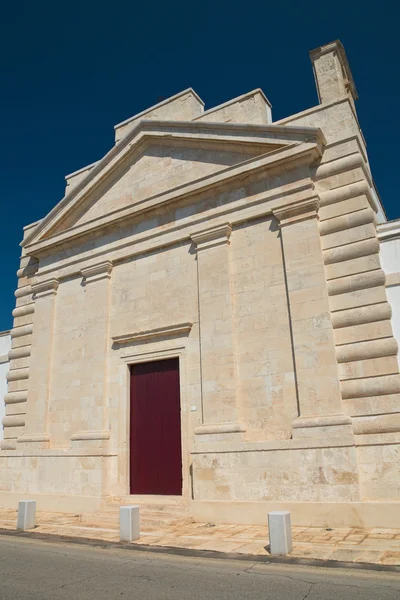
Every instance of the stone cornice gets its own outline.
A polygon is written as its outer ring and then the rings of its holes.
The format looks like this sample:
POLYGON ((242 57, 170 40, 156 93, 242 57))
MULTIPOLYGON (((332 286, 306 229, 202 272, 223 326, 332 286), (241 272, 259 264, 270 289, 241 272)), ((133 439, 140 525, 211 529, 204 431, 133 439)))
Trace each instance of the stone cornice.
POLYGON ((319 202, 318 196, 314 196, 309 199, 273 210, 273 213, 279 222, 281 227, 302 221, 318 218, 319 202))
POLYGON ((84 431, 79 431, 71 435, 70 440, 73 441, 101 440, 106 440, 110 439, 110 432, 103 430, 95 431, 97 430, 86 430, 84 431))
POLYGON ((377 227, 377 236, 379 240, 384 241, 388 239, 394 239, 400 237, 400 218, 395 220, 380 224, 377 227))
POLYGON ((35 294, 35 298, 52 295, 56 294, 58 289, 59 283, 58 279, 53 278, 39 282, 31 283, 31 291, 35 294))
MULTIPOLYGON (((310 178, 293 183, 289 183, 278 190, 272 189, 253 194, 245 198, 245 202, 238 198, 238 203, 227 206, 220 206, 209 211, 205 222, 204 214, 191 215, 160 229, 156 227, 150 234, 146 231, 134 235, 129 246, 124 239, 112 241, 107 247, 107 254, 115 265, 125 260, 150 251, 154 251, 172 245, 186 243, 191 241, 191 235, 203 229, 206 221, 218 225, 223 224, 228 221, 234 226, 260 218, 271 217, 274 209, 282 207, 285 202, 288 204, 308 198, 315 194, 313 183, 310 178)), ((104 248, 99 247, 95 250, 89 250, 83 253, 77 262, 74 257, 67 257, 58 264, 58 276, 60 281, 69 277, 81 275, 81 270, 86 264, 101 260, 104 256, 104 248)), ((41 269, 42 277, 51 275, 54 269, 53 264, 41 269)))
POLYGON ((81 269, 81 274, 86 284, 92 282, 97 281, 103 279, 109 279, 111 276, 111 272, 113 267, 113 263, 108 260, 97 264, 81 269))
POLYGON ((386 287, 400 286, 400 272, 396 272, 392 273, 386 274, 386 287))
POLYGON ((50 435, 46 433, 40 433, 36 434, 23 434, 17 438, 17 443, 49 443, 50 441, 50 435))
POLYGON ((180 324, 157 328, 150 330, 136 332, 112 337, 112 340, 115 345, 121 345, 138 341, 145 341, 154 338, 177 337, 181 335, 187 335, 190 333, 193 323, 182 323, 180 324))
POLYGON ((289 168, 294 168, 299 165, 311 164, 320 157, 322 150, 320 146, 312 141, 287 146, 260 156, 253 157, 245 162, 224 169, 216 173, 160 194, 156 195, 138 203, 113 211, 102 217, 71 227, 45 239, 34 239, 26 247, 26 253, 37 256, 50 254, 61 245, 78 243, 79 239, 91 235, 96 235, 123 221, 135 218, 157 207, 201 194, 212 190, 216 194, 221 186, 234 185, 236 180, 253 175, 257 176, 262 172, 266 174, 269 170, 277 167, 284 163, 289 168))
POLYGON ((222 225, 205 230, 203 230, 195 234, 191 235, 191 240, 195 243, 197 251, 216 246, 221 245, 230 244, 229 240, 232 232, 232 226, 228 223, 223 225, 222 225))
MULTIPOLYGON (((129 155, 145 142, 150 143, 158 138, 167 138, 172 143, 174 139, 198 140, 199 143, 205 141, 224 142, 234 144, 246 143, 259 145, 275 145, 280 148, 285 146, 291 149, 293 145, 302 147, 299 152, 312 149, 308 145, 318 149, 317 154, 321 154, 325 139, 320 129, 308 127, 265 125, 252 125, 198 122, 150 121, 140 121, 122 141, 111 149, 63 199, 53 209, 22 242, 23 247, 36 247, 40 241, 53 244, 57 235, 44 238, 45 233, 48 237, 54 229, 57 223, 62 222, 70 211, 81 205, 99 183, 104 181, 129 155)), ((234 168, 230 167, 222 171, 229 174, 234 168)), ((209 176, 200 180, 205 182, 213 178, 209 176)), ((255 161, 252 159, 246 163, 255 161)), ((257 159, 254 166, 257 166, 257 159)))

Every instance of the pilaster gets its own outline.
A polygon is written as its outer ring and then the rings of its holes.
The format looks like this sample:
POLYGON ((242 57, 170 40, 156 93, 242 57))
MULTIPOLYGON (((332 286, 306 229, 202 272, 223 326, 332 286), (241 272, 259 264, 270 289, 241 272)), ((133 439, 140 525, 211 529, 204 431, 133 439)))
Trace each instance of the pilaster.
POLYGON ((18 443, 36 443, 45 448, 50 444, 50 438, 48 431, 48 412, 51 383, 51 378, 53 343, 56 297, 59 284, 58 279, 52 278, 44 281, 33 283, 31 287, 35 304, 35 316, 32 341, 26 424, 24 432, 17 440, 18 443))
POLYGON ((218 434, 218 439, 240 439, 246 427, 238 421, 237 374, 232 299, 229 246, 232 229, 229 223, 196 233, 191 236, 197 250, 198 290, 202 387, 202 409, 203 423, 194 430, 200 441, 208 441, 218 434))
POLYGON ((74 447, 81 446, 101 446, 110 436, 107 423, 106 389, 107 373, 107 346, 109 339, 109 299, 111 274, 113 265, 111 261, 107 260, 92 266, 81 269, 83 291, 85 298, 85 325, 83 334, 84 344, 84 359, 80 376, 81 384, 80 389, 79 410, 73 417, 71 442, 74 447))
POLYGON ((293 424, 293 437, 308 437, 346 433, 351 433, 351 419, 343 414, 333 329, 331 320, 327 287, 318 224, 319 199, 316 195, 306 200, 276 209, 274 213, 280 224, 282 248, 284 261, 296 377, 299 417, 293 424))

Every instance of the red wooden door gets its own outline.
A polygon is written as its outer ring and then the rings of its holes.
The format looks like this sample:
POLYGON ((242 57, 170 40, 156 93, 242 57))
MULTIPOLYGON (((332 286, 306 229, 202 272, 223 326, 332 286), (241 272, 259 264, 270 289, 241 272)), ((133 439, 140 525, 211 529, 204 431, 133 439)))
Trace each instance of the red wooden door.
POLYGON ((178 358, 131 365, 130 428, 130 494, 182 495, 182 470, 179 375, 179 360, 178 358))

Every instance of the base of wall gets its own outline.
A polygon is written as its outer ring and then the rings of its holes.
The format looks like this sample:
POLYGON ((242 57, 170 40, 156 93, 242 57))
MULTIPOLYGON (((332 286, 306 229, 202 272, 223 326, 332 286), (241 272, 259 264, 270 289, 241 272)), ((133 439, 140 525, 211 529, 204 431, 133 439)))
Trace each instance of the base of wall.
POLYGON ((211 502, 199 501, 192 501, 189 505, 189 514, 198 522, 230 523, 260 525, 266 525, 268 512, 275 510, 290 510, 292 524, 297 526, 344 528, 349 527, 372 528, 400 528, 400 502, 357 502, 335 503, 311 502, 247 502, 215 501, 211 502))
MULTIPOLYGON (((343 528, 347 527, 374 528, 400 528, 400 502, 346 502, 342 503, 306 502, 268 502, 196 501, 191 500, 188 504, 188 513, 198 522, 229 523, 259 525, 266 525, 268 512, 275 510, 290 510, 292 525, 299 526, 343 528)), ((39 511, 81 514, 105 511, 112 504, 127 504, 127 498, 112 501, 112 497, 105 498, 89 496, 70 496, 42 494, 25 494, 2 492, 0 499, 0 508, 16 509, 20 500, 35 500, 39 511)), ((170 503, 170 497, 143 497, 143 503, 149 504, 149 499, 157 498, 157 505, 170 503)))
POLYGON ((103 510, 106 504, 103 498, 90 496, 76 496, 62 495, 18 493, 6 492, 1 492, 0 497, 0 508, 17 509, 19 500, 35 500, 37 504, 37 511, 64 513, 74 514, 91 513, 103 510))

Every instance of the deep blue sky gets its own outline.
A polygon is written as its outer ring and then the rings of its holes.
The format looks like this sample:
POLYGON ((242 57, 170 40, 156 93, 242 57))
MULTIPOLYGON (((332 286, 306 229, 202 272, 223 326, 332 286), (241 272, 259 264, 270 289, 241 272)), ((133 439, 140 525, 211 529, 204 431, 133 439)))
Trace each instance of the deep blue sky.
POLYGON ((1 257, 0 331, 11 327, 15 288, 23 226, 42 217, 64 196, 65 175, 102 157, 113 144, 113 125, 154 104, 162 97, 167 97, 191 86, 202 98, 208 108, 260 86, 273 104, 273 120, 278 119, 318 104, 308 51, 338 38, 344 43, 359 95, 357 110, 367 144, 374 177, 389 218, 400 218, 398 183, 399 153, 396 138, 400 137, 400 100, 398 26, 399 18, 395 2, 373 2, 373 11, 365 1, 355 0, 269 2, 265 0, 183 2, 179 0, 145 2, 92 0, 3 2, 0 29, 1 93, 0 127, 2 139, 0 151, 1 257))

